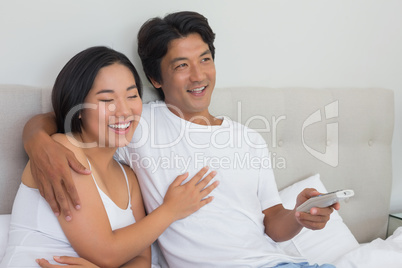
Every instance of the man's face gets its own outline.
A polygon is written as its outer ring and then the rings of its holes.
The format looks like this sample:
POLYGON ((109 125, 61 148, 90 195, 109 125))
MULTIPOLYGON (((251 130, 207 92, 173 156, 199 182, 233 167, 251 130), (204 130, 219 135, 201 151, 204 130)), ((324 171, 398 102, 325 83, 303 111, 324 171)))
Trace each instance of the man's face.
POLYGON ((161 87, 165 95, 165 101, 171 111, 177 115, 187 120, 190 120, 195 117, 209 116, 208 107, 210 103, 211 97, 215 84, 216 71, 214 62, 210 51, 208 45, 204 42, 199 34, 191 34, 186 37, 171 41, 168 47, 168 51, 161 61, 161 66, 162 82, 160 83, 153 81, 154 86, 157 88, 161 87))

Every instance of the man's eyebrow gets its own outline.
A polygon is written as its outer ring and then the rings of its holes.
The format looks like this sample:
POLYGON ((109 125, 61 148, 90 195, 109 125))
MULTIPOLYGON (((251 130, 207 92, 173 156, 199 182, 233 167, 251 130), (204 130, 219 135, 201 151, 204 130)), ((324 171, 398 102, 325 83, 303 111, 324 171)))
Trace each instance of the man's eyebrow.
MULTIPOLYGON (((188 60, 188 58, 186 57, 179 57, 172 59, 170 62, 170 64, 174 64, 176 62, 184 60, 188 60)), ((212 54, 210 50, 208 49, 206 50, 202 53, 201 53, 199 57, 202 57, 209 54, 209 55, 212 54)))
POLYGON ((179 61, 188 60, 188 58, 184 57, 179 57, 172 59, 170 62, 170 64, 173 64, 179 61))
MULTIPOLYGON (((112 93, 116 92, 112 89, 103 89, 99 91, 96 94, 96 95, 104 93, 112 93)), ((137 86, 135 85, 131 85, 133 86, 129 86, 127 89, 127 91, 134 89, 137 89, 137 86)))
POLYGON ((201 57, 209 54, 210 56, 212 54, 210 50, 208 48, 207 50, 203 52, 200 56, 201 57))

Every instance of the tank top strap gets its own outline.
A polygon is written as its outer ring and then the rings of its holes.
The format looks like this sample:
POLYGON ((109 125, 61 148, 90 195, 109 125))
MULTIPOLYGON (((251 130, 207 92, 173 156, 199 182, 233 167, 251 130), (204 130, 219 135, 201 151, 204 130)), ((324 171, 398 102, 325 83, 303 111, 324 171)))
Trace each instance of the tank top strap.
MULTIPOLYGON (((122 170, 125 177, 127 188, 129 200, 128 207, 131 207, 131 196, 129 184, 127 175, 125 170, 121 163, 117 162, 122 170)), ((99 191, 100 190, 101 190, 97 183, 95 178, 94 177, 93 173, 91 172, 91 175, 95 184, 99 191)), ((93 171, 92 170, 91 165, 89 160, 87 157, 87 163, 88 161, 90 171, 93 171)))
POLYGON ((125 177, 126 182, 127 186, 129 201, 129 207, 131 207, 131 196, 129 184, 128 178, 125 170, 123 166, 120 162, 117 162, 121 168, 125 177))
POLYGON ((99 191, 100 189, 92 172, 92 169, 91 164, 88 158, 87 157, 87 161, 89 165, 89 170, 91 171, 91 175, 95 184, 99 191))

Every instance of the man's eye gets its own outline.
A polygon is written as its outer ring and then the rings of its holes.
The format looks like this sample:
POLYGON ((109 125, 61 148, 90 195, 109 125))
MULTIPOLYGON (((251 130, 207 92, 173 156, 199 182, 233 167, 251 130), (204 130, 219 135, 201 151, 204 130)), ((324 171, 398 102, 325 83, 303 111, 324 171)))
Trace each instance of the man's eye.
POLYGON ((207 58, 203 58, 202 61, 205 62, 210 61, 212 59, 208 57, 207 58))
POLYGON ((114 100, 112 99, 103 99, 99 101, 103 102, 111 102, 114 100))
POLYGON ((133 96, 129 96, 128 98, 133 99, 138 97, 138 95, 131 95, 133 96))
POLYGON ((183 63, 175 67, 175 69, 180 69, 185 67, 188 65, 185 63, 183 63))

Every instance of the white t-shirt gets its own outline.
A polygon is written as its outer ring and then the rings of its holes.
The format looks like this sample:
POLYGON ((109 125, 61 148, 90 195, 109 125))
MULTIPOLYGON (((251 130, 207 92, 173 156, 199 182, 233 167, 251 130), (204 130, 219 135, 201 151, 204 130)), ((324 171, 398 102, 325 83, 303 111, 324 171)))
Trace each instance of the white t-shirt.
POLYGON ((116 158, 130 165, 137 175, 147 211, 151 212, 163 203, 163 198, 171 182, 179 175, 188 171, 190 180, 203 166, 210 166, 210 171, 217 170, 214 180, 219 180, 220 184, 211 194, 215 198, 212 202, 186 218, 175 222, 159 237, 159 245, 170 267, 271 267, 282 262, 301 262, 306 260, 299 257, 289 257, 265 234, 263 210, 281 203, 273 173, 266 143, 258 133, 225 117, 221 126, 206 126, 190 123, 173 114, 166 106, 164 102, 160 101, 144 105, 141 121, 134 135, 133 141, 126 147, 120 148, 116 154, 116 158))

